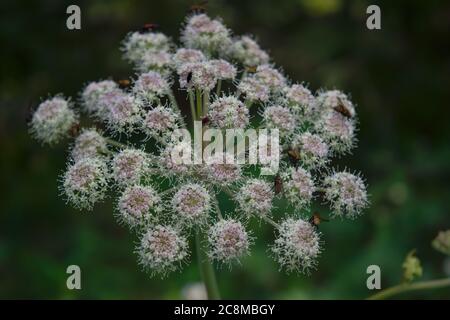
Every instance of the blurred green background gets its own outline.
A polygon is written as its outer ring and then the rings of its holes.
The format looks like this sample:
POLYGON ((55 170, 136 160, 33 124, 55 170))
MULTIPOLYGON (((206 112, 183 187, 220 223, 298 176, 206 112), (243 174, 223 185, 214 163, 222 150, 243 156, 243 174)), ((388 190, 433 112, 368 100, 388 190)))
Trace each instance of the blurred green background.
MULTIPOLYGON (((256 242, 251 255, 231 270, 222 267, 217 274, 223 298, 330 299, 364 298, 372 293, 366 287, 366 267, 374 263, 381 267, 383 289, 401 281, 401 263, 410 249, 416 248, 424 268, 424 280, 450 276, 450 261, 431 248, 430 243, 439 230, 450 228, 450 125, 450 1, 293 0, 289 1, 241 0, 209 0, 208 11, 212 16, 219 15, 236 34, 253 33, 292 80, 309 82, 312 89, 336 87, 350 93, 358 107, 360 123, 359 146, 352 155, 339 160, 339 164, 362 172, 368 180, 372 205, 365 215, 354 221, 334 221, 323 225, 325 247, 317 269, 310 277, 280 274, 274 261, 267 256, 267 245, 273 241, 273 230, 268 226, 256 224, 256 242), (367 5, 377 3, 382 9, 382 31, 369 31, 365 25, 367 5)), ((114 221, 111 201, 96 207, 93 213, 79 212, 66 206, 58 190, 58 178, 64 169, 67 153, 65 145, 52 149, 39 146, 27 133, 26 118, 29 106, 37 103, 41 97, 62 92, 74 98, 86 82, 111 77, 116 79, 128 76, 134 72, 121 58, 119 44, 127 32, 147 22, 159 23, 163 32, 177 39, 181 23, 192 2, 176 0, 154 1, 75 1, 82 9, 82 31, 66 30, 66 7, 74 2, 55 0, 32 1, 2 0, 0 6, 0 69, 0 298, 150 298, 181 298, 184 286, 200 280, 195 260, 179 273, 171 274, 166 280, 152 279, 137 266, 134 250, 136 239, 114 221), (82 268, 82 290, 69 291, 66 287, 66 267, 75 263, 82 268)), ((450 298, 450 288, 404 294, 397 298, 450 298)))

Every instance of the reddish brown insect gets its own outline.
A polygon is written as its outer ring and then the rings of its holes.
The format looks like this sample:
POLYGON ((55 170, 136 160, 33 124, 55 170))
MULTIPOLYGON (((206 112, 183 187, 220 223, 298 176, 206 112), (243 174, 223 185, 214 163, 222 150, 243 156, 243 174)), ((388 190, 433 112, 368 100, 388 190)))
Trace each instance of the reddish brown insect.
POLYGON ((116 82, 118 83, 120 88, 124 89, 129 87, 131 85, 131 81, 127 79, 121 79, 116 82))
POLYGON ((345 105, 342 101, 340 97, 338 97, 339 104, 335 107, 334 106, 334 110, 346 117, 349 118, 353 117, 352 116, 351 112, 345 105))
POLYGON ((159 25, 157 24, 151 23, 147 23, 143 25, 139 30, 140 33, 145 33, 153 31, 159 28, 159 25))
POLYGON ((278 194, 282 192, 283 190, 283 185, 282 180, 280 176, 281 175, 276 175, 274 179, 274 186, 275 194, 278 194))
POLYGON ((201 119, 202 121, 202 125, 207 125, 210 121, 208 117, 206 116, 201 119))
POLYGON ((314 212, 310 219, 309 220, 310 223, 317 228, 320 224, 322 222, 328 222, 329 220, 330 219, 323 218, 318 212, 314 212))
POLYGON ((191 5, 189 11, 192 13, 205 13, 206 11, 206 7, 208 3, 206 0, 199 3, 191 5))
POLYGON ((77 123, 75 124, 69 129, 70 131, 70 135, 73 137, 79 136, 78 135, 80 131, 80 125, 77 123))
POLYGON ((250 67, 246 67, 246 71, 249 73, 256 73, 257 69, 257 67, 255 66, 248 66, 250 67))

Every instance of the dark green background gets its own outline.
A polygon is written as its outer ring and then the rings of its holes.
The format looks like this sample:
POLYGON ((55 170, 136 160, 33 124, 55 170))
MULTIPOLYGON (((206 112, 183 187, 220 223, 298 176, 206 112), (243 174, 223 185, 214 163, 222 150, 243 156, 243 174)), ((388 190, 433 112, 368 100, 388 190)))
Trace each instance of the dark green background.
MULTIPOLYGON (((424 268, 424 279, 440 278, 450 275, 450 262, 431 248, 430 242, 439 230, 450 228, 450 146, 449 142, 450 92, 450 1, 373 1, 305 0, 277 1, 252 0, 210 1, 207 9, 212 16, 219 15, 236 34, 253 33, 293 80, 309 82, 312 89, 336 87, 351 93, 358 108, 360 122, 359 145, 353 156, 340 159, 339 164, 362 172, 368 180, 372 205, 365 215, 354 221, 335 221, 323 225, 325 248, 318 268, 310 277, 280 274, 276 265, 267 255, 267 245, 273 241, 273 230, 263 224, 256 232, 257 240, 251 256, 230 271, 226 267, 218 271, 219 285, 224 298, 327 298, 366 298, 370 293, 365 286, 367 265, 378 264, 382 271, 382 286, 386 287, 401 281, 401 262, 410 249, 416 248, 424 268), (370 31, 365 28, 366 6, 372 3, 378 3, 382 10, 382 31, 370 31)), ((114 221, 111 201, 96 207, 93 213, 78 212, 66 206, 58 190, 58 178, 65 166, 67 151, 63 145, 53 149, 39 146, 28 134, 25 120, 29 105, 38 103, 41 97, 61 92, 74 97, 85 82, 107 77, 122 78, 132 74, 131 67, 121 60, 119 44, 128 31, 148 22, 157 22, 163 31, 176 38, 190 2, 181 1, 78 1, 82 11, 82 31, 66 30, 66 7, 76 1, 26 1, 2 0, 1 4, 0 33, 0 156, 0 298, 179 298, 184 285, 200 280, 196 263, 192 263, 180 273, 171 274, 166 280, 152 279, 137 266, 133 250, 136 239, 114 221), (82 291, 69 291, 66 287, 66 266, 77 263, 82 269, 82 291)), ((398 298, 450 298, 450 289, 403 294, 398 298)))

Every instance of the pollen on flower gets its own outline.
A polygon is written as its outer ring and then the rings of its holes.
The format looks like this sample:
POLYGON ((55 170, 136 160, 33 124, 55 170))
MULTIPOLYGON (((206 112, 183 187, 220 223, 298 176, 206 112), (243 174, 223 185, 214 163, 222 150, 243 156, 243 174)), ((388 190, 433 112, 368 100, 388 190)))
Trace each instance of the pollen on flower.
POLYGON ((300 210, 309 206, 311 202, 315 188, 314 182, 310 173, 304 169, 299 167, 300 168, 291 168, 286 172, 281 175, 283 180, 283 186, 284 194, 289 202, 294 205, 296 210, 300 210))
POLYGON ((362 210, 368 206, 368 197, 365 184, 362 178, 358 176, 345 171, 341 172, 337 172, 325 178, 323 183, 325 190, 325 197, 331 204, 333 211, 333 215, 339 217, 344 217, 352 219, 360 215, 362 210))
POLYGON ((84 158, 69 166, 63 178, 63 190, 67 198, 68 202, 77 208, 91 210, 95 203, 104 199, 108 186, 109 173, 106 164, 103 160, 90 158, 84 158))
POLYGON ((282 222, 278 231, 278 236, 271 249, 274 255, 275 259, 279 264, 281 269, 285 268, 287 272, 294 272, 309 273, 311 269, 315 268, 317 264, 317 259, 319 256, 321 251, 320 240, 320 234, 313 225, 308 222, 301 219, 296 220, 289 218, 282 222))
POLYGON ((136 184, 140 182, 143 177, 148 173, 148 157, 146 153, 142 150, 127 148, 129 149, 124 149, 115 155, 112 161, 112 166, 113 174, 114 178, 119 185, 123 185, 136 184))
POLYGON ((69 101, 61 96, 56 96, 41 103, 33 115, 30 124, 30 131, 37 140, 45 144, 53 145, 59 142, 70 134, 70 129, 78 123, 78 118, 74 111, 71 109, 69 101))
POLYGON ((144 226, 153 220, 155 220, 155 213, 159 211, 160 202, 161 200, 154 188, 150 186, 133 185, 126 188, 122 193, 119 199, 117 207, 119 212, 118 217, 121 222, 132 228, 144 226))
POLYGON ((232 96, 225 96, 216 99, 210 106, 208 116, 213 126, 219 128, 244 128, 248 125, 249 121, 249 112, 247 107, 240 101, 236 97, 232 96))
POLYGON ((197 183, 189 183, 180 187, 178 191, 174 195, 171 202, 172 208, 178 218, 182 220, 188 225, 200 225, 204 223, 208 217, 209 212, 211 208, 211 197, 207 189, 203 186, 197 183))
POLYGON ((154 274, 158 274, 162 276, 166 275, 168 272, 172 272, 179 268, 184 259, 188 258, 188 243, 186 238, 177 230, 170 226, 156 225, 143 234, 137 251, 139 258, 139 263, 147 270, 154 274))
POLYGON ((242 212, 248 215, 255 214, 261 216, 265 216, 269 214, 273 206, 272 201, 274 196, 274 192, 270 184, 262 179, 255 179, 250 179, 241 187, 239 191, 236 195, 236 200, 242 212))
POLYGON ((221 219, 209 229, 208 233, 209 257, 214 260, 225 263, 230 263, 234 261, 238 261, 242 257, 249 254, 250 238, 247 232, 241 222, 232 219, 226 220, 221 219))
POLYGON ((92 158, 104 156, 108 151, 107 144, 105 138, 94 128, 90 129, 83 129, 80 135, 76 139, 73 147, 71 151, 72 160, 77 161, 84 158, 92 158))

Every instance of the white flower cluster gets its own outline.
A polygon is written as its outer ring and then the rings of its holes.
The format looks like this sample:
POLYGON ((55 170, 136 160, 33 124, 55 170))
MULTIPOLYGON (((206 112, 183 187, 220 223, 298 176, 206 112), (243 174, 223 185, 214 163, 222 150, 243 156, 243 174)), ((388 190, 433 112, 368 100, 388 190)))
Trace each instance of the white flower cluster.
POLYGON ((140 263, 153 274, 164 275, 177 269, 189 256, 189 234, 202 234, 207 243, 205 249, 208 257, 218 262, 229 264, 240 260, 249 254, 253 238, 246 229, 248 220, 255 217, 274 226, 277 237, 271 248, 274 257, 283 269, 307 273, 316 266, 322 245, 317 219, 311 219, 314 199, 321 198, 330 204, 330 217, 355 218, 368 206, 368 195, 362 177, 347 171, 329 170, 333 157, 348 154, 355 145, 357 124, 355 106, 347 95, 337 90, 319 90, 315 94, 303 83, 291 83, 252 36, 234 36, 221 20, 199 13, 188 16, 181 32, 181 47, 177 47, 169 37, 151 28, 129 33, 123 43, 124 58, 133 64, 138 73, 134 79, 123 81, 103 80, 87 84, 81 92, 78 111, 76 104, 60 95, 50 98, 39 105, 30 122, 30 131, 41 143, 54 144, 72 135, 69 165, 62 179, 62 188, 68 202, 78 208, 89 210, 109 194, 117 193, 116 218, 141 238, 137 250, 140 263), (207 128, 228 129, 265 128, 279 130, 280 171, 275 177, 259 175, 261 166, 231 163, 194 164, 176 163, 171 155, 178 151, 190 152, 195 147, 189 143, 179 144, 174 137, 175 130, 186 127, 187 119, 199 120, 207 128), (80 112, 86 114, 95 124, 89 123, 85 129, 78 130, 80 112), (222 213, 220 200, 226 197, 236 205, 222 213), (283 215, 272 213, 283 199, 289 206, 283 215))

